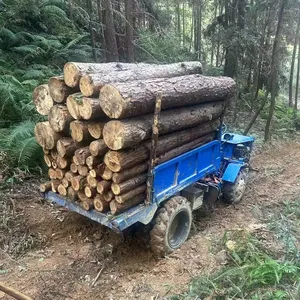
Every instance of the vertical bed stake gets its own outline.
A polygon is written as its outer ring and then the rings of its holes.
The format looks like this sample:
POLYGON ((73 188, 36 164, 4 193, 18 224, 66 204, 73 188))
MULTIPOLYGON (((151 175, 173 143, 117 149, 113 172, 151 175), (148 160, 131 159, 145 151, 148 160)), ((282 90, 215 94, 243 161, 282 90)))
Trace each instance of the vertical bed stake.
POLYGON ((156 154, 157 145, 158 141, 159 130, 158 128, 161 109, 162 96, 160 92, 156 98, 156 99, 153 122, 152 129, 151 148, 150 153, 150 157, 148 173, 147 186, 146 205, 147 205, 151 204, 152 200, 153 192, 152 186, 153 188, 153 170, 155 166, 156 154))

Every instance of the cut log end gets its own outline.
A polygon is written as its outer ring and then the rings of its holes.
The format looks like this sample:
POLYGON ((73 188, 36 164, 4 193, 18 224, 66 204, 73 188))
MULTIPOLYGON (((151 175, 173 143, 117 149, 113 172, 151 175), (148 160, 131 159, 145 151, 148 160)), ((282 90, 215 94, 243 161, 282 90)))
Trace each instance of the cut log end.
MULTIPOLYGON (((125 129, 122 122, 116 120, 108 122, 104 127, 103 132, 103 138, 105 142, 105 143, 110 149, 115 150, 119 150, 123 148, 124 146, 124 142, 123 138, 125 129)), ((134 141, 134 132, 132 132, 132 138, 134 141)))
MULTIPOLYGON (((84 75, 80 80, 80 90, 84 96, 89 97, 95 95, 96 90, 95 92, 94 88, 93 81, 92 77, 88 75, 84 75)), ((99 94, 99 91, 98 92, 99 94)))
POLYGON ((88 125, 88 129, 89 133, 92 137, 96 139, 100 139, 102 137, 102 133, 104 125, 104 123, 100 122, 90 122, 88 125))
POLYGON ((67 107, 64 105, 55 105, 50 109, 49 118, 49 122, 54 131, 59 132, 65 131, 66 135, 69 131, 69 127, 70 123, 73 119, 69 112, 67 107))
POLYGON ((66 85, 70 87, 76 87, 79 83, 80 76, 80 72, 75 64, 71 62, 68 62, 64 67, 64 77, 66 85))
POLYGON ((67 195, 67 191, 66 186, 65 188, 63 184, 60 184, 57 189, 57 190, 60 195, 65 196, 67 195))
POLYGON ((89 199, 82 201, 82 207, 87 211, 92 210, 94 207, 94 201, 92 199, 89 199))
POLYGON ((94 207, 97 211, 104 212, 108 210, 109 208, 109 203, 105 201, 99 196, 99 195, 95 197, 94 202, 94 207))
POLYGON ((41 122, 36 124, 35 129, 34 131, 36 140, 40 146, 41 145, 44 148, 50 150, 54 148, 58 139, 60 138, 60 135, 53 130, 49 122, 45 121, 46 122, 41 122))
POLYGON ((54 102, 50 94, 49 87, 46 83, 45 85, 41 85, 35 88, 34 92, 33 93, 33 101, 39 114, 44 115, 48 115, 52 106, 54 105, 54 102))
POLYGON ((40 192, 44 193, 50 190, 51 190, 51 182, 48 182, 40 184, 40 192))

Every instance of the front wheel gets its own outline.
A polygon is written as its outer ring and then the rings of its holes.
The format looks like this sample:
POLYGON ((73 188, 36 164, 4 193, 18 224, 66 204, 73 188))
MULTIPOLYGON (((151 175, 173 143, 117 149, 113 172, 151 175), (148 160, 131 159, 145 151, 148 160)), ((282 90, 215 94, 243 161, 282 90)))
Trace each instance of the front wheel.
POLYGON ((240 202, 241 201, 245 191, 248 175, 248 169, 241 169, 234 183, 225 182, 223 186, 223 201, 230 204, 236 204, 240 202))
POLYGON ((185 242, 189 235, 191 227, 192 221, 192 211, 189 203, 186 198, 180 196, 176 196, 165 202, 162 208, 159 210, 157 215, 154 220, 154 224, 153 228, 150 233, 151 238, 150 242, 152 250, 156 255, 162 256, 166 254, 170 253, 177 249, 185 242))

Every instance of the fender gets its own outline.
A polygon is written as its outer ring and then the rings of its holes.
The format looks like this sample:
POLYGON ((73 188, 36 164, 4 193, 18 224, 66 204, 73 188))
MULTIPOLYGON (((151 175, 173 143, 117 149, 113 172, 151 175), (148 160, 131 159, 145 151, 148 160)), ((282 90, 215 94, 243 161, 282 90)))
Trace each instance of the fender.
POLYGON ((222 177, 222 180, 227 182, 234 183, 240 171, 246 165, 243 163, 233 163, 233 162, 228 164, 224 173, 222 177))

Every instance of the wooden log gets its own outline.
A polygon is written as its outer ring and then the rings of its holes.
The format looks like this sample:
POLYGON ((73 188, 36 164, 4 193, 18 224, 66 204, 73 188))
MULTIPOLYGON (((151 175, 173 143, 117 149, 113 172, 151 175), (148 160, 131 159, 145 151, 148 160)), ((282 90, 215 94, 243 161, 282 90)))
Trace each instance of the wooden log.
POLYGON ((52 166, 52 162, 53 158, 52 159, 51 155, 47 155, 45 154, 44 156, 44 160, 46 164, 49 168, 52 166))
MULTIPOLYGON (((220 124, 220 120, 215 120, 215 121, 207 123, 194 127, 183 130, 163 136, 159 138, 156 150, 156 155, 160 155, 167 151, 180 146, 187 143, 216 130, 220 124)), ((110 151, 104 156, 104 161, 108 168, 114 172, 119 172, 138 165, 143 162, 149 158, 151 143, 147 142, 139 146, 132 149, 126 149, 119 151, 110 151)))
POLYGON ((102 136, 103 129, 106 122, 100 121, 92 121, 88 123, 88 130, 91 136, 95 139, 100 139, 102 136))
POLYGON ((58 193, 63 196, 67 196, 67 191, 66 187, 63 186, 63 184, 60 184, 57 189, 58 193))
POLYGON ((109 202, 113 200, 114 196, 113 192, 112 191, 108 191, 108 192, 101 194, 102 199, 107 202, 109 202))
POLYGON ((99 99, 97 98, 91 98, 83 97, 82 99, 82 103, 79 107, 79 113, 81 117, 85 120, 90 120, 98 118, 107 118, 101 107, 100 108, 99 99))
POLYGON ((54 102, 50 94, 49 87, 47 84, 43 84, 45 85, 41 85, 35 88, 33 94, 33 102, 35 106, 38 113, 45 116, 49 114, 51 107, 53 107, 54 103, 54 102))
POLYGON ((112 178, 113 173, 105 164, 105 167, 102 173, 101 177, 105 180, 111 180, 112 178))
POLYGON ((81 145, 75 141, 70 137, 63 137, 57 141, 57 150, 58 154, 62 157, 69 157, 73 156, 75 151, 79 148, 83 146, 81 145))
POLYGON ((80 81, 80 89, 82 93, 86 96, 98 96, 100 90, 105 84, 113 82, 124 82, 138 80, 144 80, 150 78, 163 78, 187 75, 187 74, 202 73, 202 66, 200 62, 185 62, 181 63, 175 63, 167 65, 143 64, 138 64, 137 68, 133 68, 129 70, 123 70, 121 73, 118 69, 117 72, 105 72, 83 75, 80 81))
MULTIPOLYGON (((79 162, 76 156, 74 155, 72 158, 73 163, 78 166, 79 164, 79 162)), ((77 150, 78 150, 78 149, 77 148, 77 150)), ((74 152, 74 154, 75 154, 75 153, 74 152)))
POLYGON ((49 168, 48 171, 48 175, 50 179, 57 179, 56 174, 56 170, 52 168, 49 168))
POLYGON ((64 103, 68 96, 77 92, 79 92, 79 89, 77 88, 71 88, 69 87, 65 84, 63 76, 57 76, 55 77, 51 77, 48 83, 50 95, 54 101, 58 103, 64 103))
POLYGON ((147 162, 140 164, 133 167, 129 169, 126 169, 122 172, 118 173, 114 173, 112 177, 112 181, 117 184, 119 184, 123 182, 147 171, 148 169, 148 162, 147 162))
MULTIPOLYGON (((103 137, 106 144, 111 150, 118 150, 136 145, 151 137, 152 129, 152 123, 153 115, 147 115, 145 116, 122 120, 114 120, 107 123, 104 128, 103 133, 103 137)), ((216 103, 212 104, 207 104, 169 110, 161 112, 160 118, 159 129, 160 134, 162 135, 187 128, 199 125, 217 118, 223 114, 225 105, 222 103, 216 103)))
POLYGON ((162 155, 157 158, 156 160, 156 164, 160 164, 175 157, 193 149, 205 144, 213 140, 214 138, 214 134, 209 134, 183 145, 179 147, 166 152, 162 155))
POLYGON ((57 163, 54 159, 52 162, 52 167, 53 169, 57 169, 58 165, 57 167, 57 163))
POLYGON ((88 211, 93 209, 94 207, 94 203, 93 199, 87 199, 83 201, 82 202, 82 207, 86 210, 88 211))
POLYGON ((114 183, 111 185, 111 189, 114 194, 117 195, 123 194, 137 187, 146 182, 147 178, 147 174, 140 174, 142 175, 138 175, 122 183, 118 184, 114 183))
POLYGON ((75 163, 71 163, 70 168, 70 169, 73 173, 77 173, 78 171, 78 167, 75 163))
POLYGON ((79 165, 78 167, 78 171, 79 175, 83 176, 87 176, 89 172, 89 170, 87 166, 83 165, 79 165))
POLYGON ((81 165, 85 165, 87 157, 91 155, 89 148, 89 146, 87 146, 76 150, 74 154, 74 155, 77 160, 80 166, 81 165))
POLYGON ((99 139, 91 142, 89 147, 90 151, 93 156, 102 156, 106 154, 109 149, 108 148, 103 139, 99 139))
POLYGON ((94 166, 98 165, 103 162, 103 155, 102 157, 94 156, 90 155, 92 156, 87 157, 86 162, 86 164, 90 170, 93 169, 94 166))
POLYGON ((78 197, 77 193, 70 185, 67 190, 68 199, 69 198, 72 200, 76 200, 78 197))
POLYGON ((97 189, 95 188, 93 188, 87 185, 86 187, 85 185, 84 191, 86 196, 89 198, 95 197, 97 193, 97 189))
POLYGON ((50 152, 50 154, 53 160, 56 160, 58 156, 58 153, 56 149, 52 149, 50 152))
POLYGON ((80 175, 76 176, 75 175, 72 179, 72 180, 71 184, 73 188, 75 191, 79 191, 79 190, 83 189, 86 182, 86 177, 84 177, 80 175))
POLYGON ((146 184, 143 184, 135 188, 128 192, 121 195, 115 196, 115 200, 119 203, 124 203, 138 195, 145 192, 146 190, 146 184))
POLYGON ((58 156, 56 160, 58 168, 63 169, 65 169, 69 168, 69 167, 71 163, 71 159, 69 157, 69 159, 59 156, 58 156))
POLYGON ((145 194, 144 193, 140 193, 142 194, 137 195, 129 200, 125 203, 122 204, 117 202, 116 200, 112 200, 109 204, 112 215, 115 215, 128 210, 129 209, 135 206, 144 202, 145 198, 145 194))
POLYGON ((44 148, 50 150, 56 147, 56 143, 61 137, 61 135, 53 130, 49 122, 45 121, 46 122, 40 122, 36 124, 34 132, 37 143, 43 147, 44 148))
POLYGON ((97 182, 97 191, 99 194, 103 194, 107 192, 111 189, 111 181, 104 180, 97 182))
MULTIPOLYGON (((74 87, 78 86, 80 81, 81 77, 87 74, 109 74, 113 72, 118 72, 130 70, 138 70, 141 68, 146 68, 154 65, 142 63, 137 64, 133 63, 121 63, 117 62, 105 63, 86 63, 72 62, 68 62, 64 67, 64 79, 66 84, 70 87, 74 87)), ((200 63, 197 64, 200 66, 200 63)))
POLYGON ((71 182, 73 177, 74 177, 74 173, 73 175, 72 171, 67 171, 65 174, 65 180, 66 178, 68 182, 71 182))
POLYGON ((97 211, 102 212, 106 212, 109 208, 109 202, 104 201, 100 195, 97 195, 94 199, 94 207, 97 211))
POLYGON ((69 188, 68 187, 70 184, 70 182, 65 178, 63 178, 62 180, 62 184, 65 188, 69 188))
POLYGON ((159 92, 163 95, 162 109, 172 108, 191 105, 196 105, 202 103, 208 102, 225 101, 231 99, 235 93, 235 83, 233 79, 228 77, 211 77, 197 74, 171 78, 162 78, 134 81, 123 83, 118 83, 105 85, 101 90, 100 99, 100 106, 109 118, 117 119, 142 115, 152 112, 154 109, 156 96, 159 92))
POLYGON ((102 180, 103 179, 99 177, 97 178, 92 177, 90 174, 87 176, 87 182, 90 187, 95 188, 97 187, 98 182, 102 180))
POLYGON ((72 116, 70 114, 67 107, 64 105, 54 105, 50 110, 48 118, 50 124, 52 128, 55 132, 62 132, 66 135, 69 135, 70 123, 74 120, 72 116))
POLYGON ((93 140, 93 138, 90 134, 88 130, 88 121, 81 121, 75 120, 77 121, 72 121, 70 124, 71 135, 73 139, 74 140, 78 142, 89 142, 93 140))
POLYGON ((68 97, 66 103, 68 110, 71 116, 75 119, 81 119, 80 111, 80 107, 82 103, 83 95, 80 93, 76 93, 69 96, 68 97))
POLYGON ((64 178, 66 171, 61 169, 56 169, 56 178, 62 180, 64 178))
POLYGON ((88 200, 88 197, 85 195, 84 190, 81 190, 77 192, 77 195, 80 201, 84 201, 88 200))
POLYGON ((52 180, 51 182, 51 186, 52 192, 56 193, 59 185, 61 184, 61 181, 59 180, 52 180))
POLYGON ((51 150, 43 148, 43 151, 45 155, 49 155, 52 153, 50 152, 51 150))
POLYGON ((41 193, 44 193, 50 190, 51 190, 52 186, 51 187, 51 183, 50 181, 45 183, 40 184, 39 188, 41 193))

